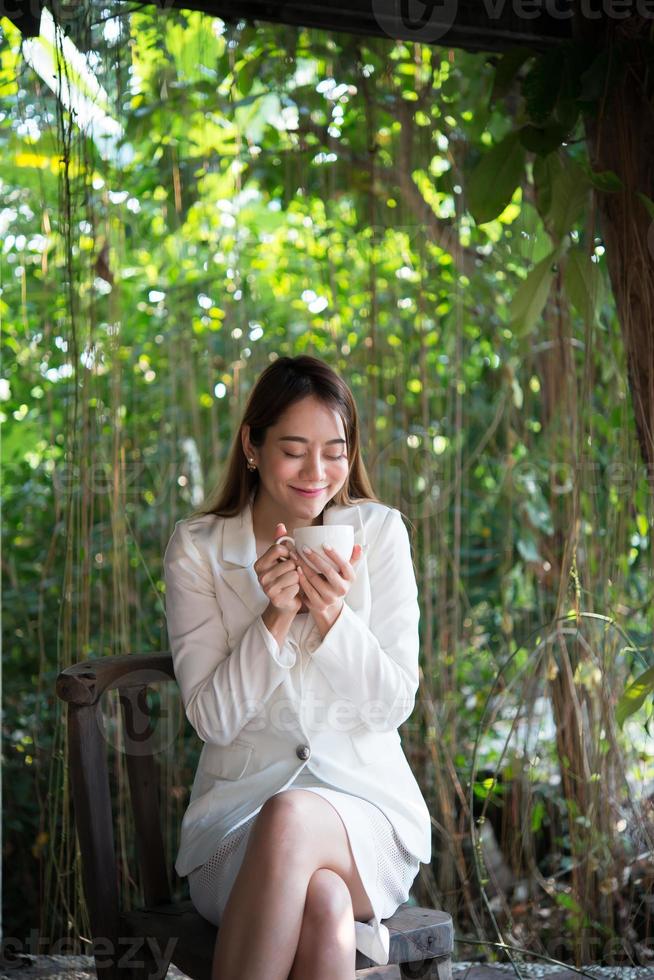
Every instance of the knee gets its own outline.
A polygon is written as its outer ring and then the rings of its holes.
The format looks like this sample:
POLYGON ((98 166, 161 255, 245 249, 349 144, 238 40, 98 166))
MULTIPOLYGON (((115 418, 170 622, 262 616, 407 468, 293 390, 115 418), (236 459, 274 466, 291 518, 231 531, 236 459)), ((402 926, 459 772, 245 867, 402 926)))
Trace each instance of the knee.
POLYGON ((302 856, 305 846, 311 839, 311 824, 308 812, 308 804, 303 794, 296 792, 284 792, 273 795, 263 805, 258 815, 253 828, 253 835, 261 852, 272 859, 288 863, 302 856))
MULTIPOLYGON (((318 868, 311 876, 307 889, 303 920, 303 930, 308 929, 315 936, 328 934, 332 938, 338 936, 344 922, 354 923, 354 916, 350 892, 344 880, 335 872, 326 868, 318 868)), ((347 936, 343 936, 344 942, 349 942, 349 927, 347 936)))

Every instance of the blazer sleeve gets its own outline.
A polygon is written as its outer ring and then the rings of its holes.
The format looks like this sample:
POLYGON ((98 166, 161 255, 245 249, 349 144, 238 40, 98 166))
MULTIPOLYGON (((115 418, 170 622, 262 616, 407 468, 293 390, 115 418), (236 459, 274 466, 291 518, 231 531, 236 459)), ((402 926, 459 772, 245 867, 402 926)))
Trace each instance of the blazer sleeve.
POLYGON ((296 654, 285 646, 282 651, 259 614, 250 624, 237 644, 231 650, 216 593, 211 568, 194 542, 190 531, 184 522, 177 522, 164 554, 164 574, 166 586, 166 619, 175 675, 180 689, 186 716, 202 741, 223 746, 230 744, 250 718, 257 713, 282 681, 285 672, 295 664, 296 654))
POLYGON ((367 556, 371 594, 370 628, 345 601, 341 612, 311 657, 325 674, 336 695, 353 704, 363 724, 373 731, 388 731, 399 727, 412 713, 419 684, 419 616, 418 591, 412 563, 409 537, 400 512, 391 507, 367 556))

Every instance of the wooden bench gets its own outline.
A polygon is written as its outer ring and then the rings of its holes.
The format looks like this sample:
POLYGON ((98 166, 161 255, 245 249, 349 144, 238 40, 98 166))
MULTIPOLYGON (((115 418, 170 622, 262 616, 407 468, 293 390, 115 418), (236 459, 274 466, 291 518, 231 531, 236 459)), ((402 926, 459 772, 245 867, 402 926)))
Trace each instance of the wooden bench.
MULTIPOLYGON (((82 862, 82 877, 90 921, 97 974, 103 980, 163 980, 170 962, 195 980, 209 980, 217 929, 197 912, 190 901, 172 901, 159 813, 159 774, 152 747, 154 731, 146 697, 150 686, 175 681, 171 653, 116 656, 76 663, 60 672, 56 684, 57 696, 67 704, 69 744, 69 775, 82 862), (146 730, 141 729, 139 746, 127 747, 126 760, 145 906, 130 911, 120 907, 109 778, 107 743, 100 696, 116 688, 122 711, 123 731, 134 727, 135 716, 146 720, 146 730)), ((450 980, 453 927, 451 917, 445 913, 404 903, 385 923, 391 935, 389 964, 399 964, 402 978, 450 980)), ((356 975, 367 980, 384 977, 389 969, 375 965, 357 950, 356 975)))

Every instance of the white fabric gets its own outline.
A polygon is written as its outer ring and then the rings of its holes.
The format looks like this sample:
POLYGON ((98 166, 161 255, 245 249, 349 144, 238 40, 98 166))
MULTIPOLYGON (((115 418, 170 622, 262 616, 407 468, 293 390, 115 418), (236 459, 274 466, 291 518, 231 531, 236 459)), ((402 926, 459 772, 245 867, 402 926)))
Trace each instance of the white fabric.
POLYGON ((235 517, 225 518, 210 514, 177 522, 164 555, 167 624, 175 671, 187 717, 204 743, 184 819, 175 869, 182 876, 207 861, 225 834, 250 818, 270 796, 289 786, 304 765, 323 782, 351 796, 361 797, 381 809, 410 853, 427 863, 431 856, 431 822, 426 803, 405 756, 397 727, 413 713, 419 678, 419 607, 409 537, 398 510, 368 499, 349 506, 328 505, 323 512, 323 524, 352 524, 355 543, 367 546, 339 615, 322 640, 316 628, 307 639, 309 659, 302 675, 302 659, 289 639, 280 648, 261 617, 269 602, 255 573, 256 550, 251 502, 235 517), (311 750, 307 763, 297 755, 301 745, 311 750))
MULTIPOLYGON (((411 886, 419 869, 419 861, 405 848, 388 819, 377 806, 359 797, 351 796, 330 787, 304 767, 284 792, 294 788, 302 788, 323 796, 338 812, 346 829, 357 868, 373 910, 373 918, 366 922, 355 920, 355 946, 375 964, 384 965, 388 963, 390 936, 388 929, 381 920, 389 918, 408 899, 411 886)), ((227 835, 207 861, 189 874, 190 896, 197 910, 216 926, 220 924, 228 898, 244 857, 252 826, 257 818, 255 813, 249 819, 227 835)), ((312 632, 309 614, 298 614, 289 632, 289 639, 300 657, 305 657, 306 644, 312 632)))

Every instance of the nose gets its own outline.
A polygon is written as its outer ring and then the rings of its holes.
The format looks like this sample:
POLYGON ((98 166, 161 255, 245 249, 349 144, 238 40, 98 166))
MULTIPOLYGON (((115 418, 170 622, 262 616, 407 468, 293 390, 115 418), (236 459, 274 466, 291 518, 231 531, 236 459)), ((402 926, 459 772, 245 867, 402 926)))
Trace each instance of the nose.
POLYGON ((324 480, 325 472, 324 462, 319 449, 314 453, 309 452, 305 460, 303 468, 303 473, 313 482, 320 483, 324 480))

